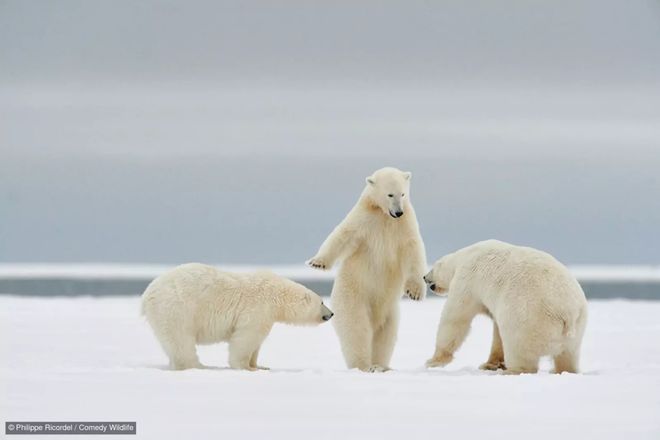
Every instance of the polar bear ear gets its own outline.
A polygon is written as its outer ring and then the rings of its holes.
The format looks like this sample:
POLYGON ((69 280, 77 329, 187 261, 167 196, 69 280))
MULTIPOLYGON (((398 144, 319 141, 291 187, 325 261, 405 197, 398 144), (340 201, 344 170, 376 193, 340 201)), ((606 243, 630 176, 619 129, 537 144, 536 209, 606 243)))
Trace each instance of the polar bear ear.
POLYGON ((410 180, 412 176, 412 173, 410 172, 404 172, 403 174, 405 179, 408 180, 410 180))
POLYGON ((366 179, 366 183, 369 185, 374 185, 375 183, 375 179, 374 181, 373 177, 367 177, 366 179))

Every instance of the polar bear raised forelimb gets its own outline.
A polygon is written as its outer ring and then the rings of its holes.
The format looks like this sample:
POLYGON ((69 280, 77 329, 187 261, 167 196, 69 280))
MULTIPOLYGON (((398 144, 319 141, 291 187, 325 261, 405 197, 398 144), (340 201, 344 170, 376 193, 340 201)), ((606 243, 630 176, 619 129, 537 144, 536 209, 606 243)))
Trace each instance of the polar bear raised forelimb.
POLYGON ((350 221, 344 220, 341 224, 336 227, 326 239, 321 246, 316 256, 307 261, 308 265, 314 268, 322 270, 330 270, 337 260, 339 260, 344 256, 352 253, 359 244, 357 231, 350 221))
POLYGON ((412 239, 408 244, 402 247, 402 255, 401 257, 406 269, 404 273, 404 293, 410 298, 414 300, 422 300, 425 296, 426 290, 426 286, 424 282, 423 277, 427 267, 425 249, 423 243, 419 240, 412 239))

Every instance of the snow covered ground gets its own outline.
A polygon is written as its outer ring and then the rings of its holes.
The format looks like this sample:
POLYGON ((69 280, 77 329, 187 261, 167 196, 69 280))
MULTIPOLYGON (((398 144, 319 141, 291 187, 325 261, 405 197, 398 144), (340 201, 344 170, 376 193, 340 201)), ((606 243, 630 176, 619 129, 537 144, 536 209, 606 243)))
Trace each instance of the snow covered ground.
POLYGON ((490 322, 478 317, 463 349, 446 369, 427 371, 421 366, 432 353, 436 326, 444 300, 434 298, 418 304, 403 300, 399 339, 392 364, 395 370, 381 375, 346 371, 331 324, 313 328, 276 326, 262 349, 260 363, 272 367, 272 371, 238 372, 226 369, 226 345, 201 347, 201 360, 211 369, 176 372, 166 370, 166 359, 138 312, 138 297, 88 298, 24 298, 0 295, 0 420, 103 420, 136 421, 138 437, 154 439, 207 438, 361 438, 435 438, 634 439, 659 439, 660 431, 660 302, 590 301, 590 320, 583 349, 582 375, 549 375, 549 362, 543 363, 541 374, 512 377, 479 371, 476 366, 486 359, 490 343, 490 322))

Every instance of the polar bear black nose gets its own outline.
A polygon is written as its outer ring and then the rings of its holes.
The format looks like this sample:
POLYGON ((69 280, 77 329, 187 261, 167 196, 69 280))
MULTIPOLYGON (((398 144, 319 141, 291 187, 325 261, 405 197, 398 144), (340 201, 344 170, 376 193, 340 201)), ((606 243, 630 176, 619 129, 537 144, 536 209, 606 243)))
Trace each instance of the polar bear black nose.
POLYGON ((435 290, 436 286, 436 285, 437 284, 434 283, 430 284, 429 288, 433 291, 435 290))
POLYGON ((331 319, 334 315, 335 314, 331 312, 330 314, 324 315, 322 317, 323 321, 327 321, 331 319))
POLYGON ((401 211, 397 211, 396 213, 395 211, 395 216, 398 218, 402 216, 403 214, 403 212, 401 211))

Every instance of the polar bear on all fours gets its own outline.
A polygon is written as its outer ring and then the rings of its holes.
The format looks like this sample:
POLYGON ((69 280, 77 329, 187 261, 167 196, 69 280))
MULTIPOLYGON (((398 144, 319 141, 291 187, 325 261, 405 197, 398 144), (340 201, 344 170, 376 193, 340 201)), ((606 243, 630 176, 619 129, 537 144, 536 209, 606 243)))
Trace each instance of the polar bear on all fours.
POLYGON ((316 325, 330 319, 333 315, 317 294, 299 284, 267 271, 243 274, 224 272, 205 264, 189 263, 175 268, 163 274, 150 283, 142 296, 142 310, 170 361, 170 366, 174 369, 203 368, 196 353, 196 345, 229 342, 229 364, 231 368, 248 370, 265 369, 256 365, 260 347, 275 322, 303 325, 316 325))
POLYGON ((323 270, 331 268, 335 263, 342 262, 332 289, 331 302, 336 315, 333 321, 347 366, 365 371, 383 371, 388 370, 396 339, 399 317, 399 300, 404 293, 414 300, 423 299, 426 289, 422 278, 426 268, 426 256, 417 221, 410 199, 410 187, 411 173, 392 168, 382 168, 366 179, 366 185, 357 203, 343 220, 326 239, 315 256, 307 262, 311 266, 323 270))
POLYGON ((493 318, 493 340, 489 360, 479 368, 493 370, 504 369, 507 374, 536 373, 541 356, 553 356, 556 372, 578 372, 580 349, 587 318, 587 302, 581 287, 566 267, 549 254, 532 248, 517 246, 495 240, 488 240, 463 248, 438 260, 424 278, 431 290, 439 294, 447 292, 447 300, 443 308, 437 334, 435 354, 426 364, 430 367, 444 366, 452 361, 454 352, 460 347, 468 333, 472 319, 480 312, 493 318))

